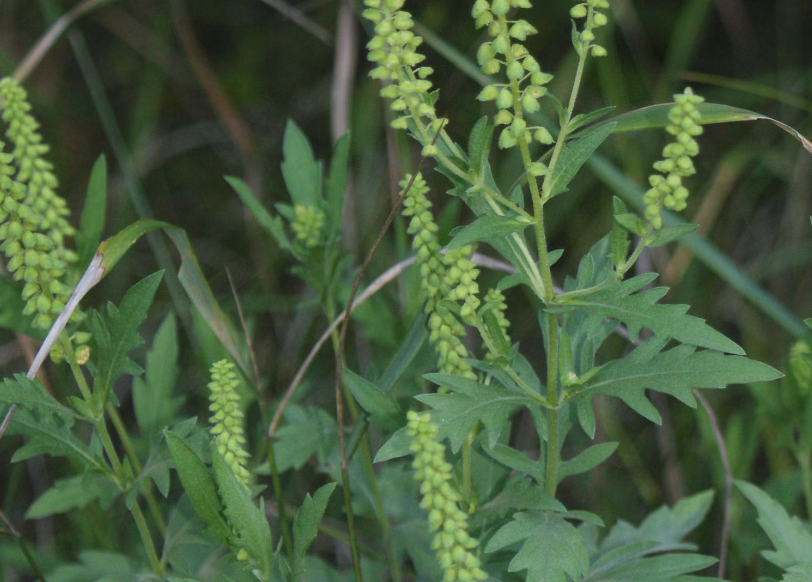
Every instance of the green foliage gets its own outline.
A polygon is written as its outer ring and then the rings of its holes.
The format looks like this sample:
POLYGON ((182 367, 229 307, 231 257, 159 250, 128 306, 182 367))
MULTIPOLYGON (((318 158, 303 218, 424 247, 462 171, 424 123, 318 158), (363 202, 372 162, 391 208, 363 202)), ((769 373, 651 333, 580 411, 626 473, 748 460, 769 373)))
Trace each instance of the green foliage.
MULTIPOLYGON (((163 36, 176 31, 243 163, 221 182, 198 150, 164 158, 166 147, 143 151, 175 76, 171 59, 144 75, 127 141, 97 73, 77 28, 71 42, 112 148, 110 198, 105 157, 93 164, 77 232, 68 221, 68 206, 56 193, 56 168, 70 160, 86 179, 90 165, 46 145, 21 84, 43 53, 39 50, 0 85, 11 153, 0 154, 0 240, 9 277, 0 281, 0 324, 39 339, 53 325, 27 375, 19 374, 13 348, 0 387, 0 499, 0 559, 13 578, 58 581, 307 581, 696 582, 759 577, 755 523, 724 495, 674 493, 731 484, 732 475, 765 480, 763 488, 737 481, 774 549, 762 551, 768 580, 795 582, 812 577, 812 539, 807 522, 784 509, 802 507, 812 516, 812 360, 808 331, 791 312, 708 241, 729 245, 735 224, 748 224, 792 155, 744 141, 710 173, 696 140, 706 124, 767 118, 812 152, 811 143, 795 129, 749 109, 709 103, 672 83, 686 69, 709 3, 689 2, 668 44, 646 47, 647 29, 636 30, 631 52, 667 53, 661 80, 644 66, 630 78, 609 26, 608 0, 577 2, 566 11, 521 0, 428 3, 412 15, 405 0, 363 0, 372 81, 359 80, 350 108, 353 132, 328 142, 306 126, 311 111, 321 112, 323 88, 297 87, 298 124, 287 120, 279 151, 257 150, 251 132, 282 135, 282 126, 260 112, 261 127, 240 122, 254 92, 242 71, 208 67, 193 35, 210 7, 172 3, 172 18, 155 13, 149 46, 175 46, 163 36), (676 248, 684 243, 754 305, 742 311, 676 248), (695 210, 688 180, 698 170, 710 179, 709 198, 691 225, 670 213, 695 210), (195 159, 181 179, 161 174, 172 196, 156 196, 150 167, 174 165, 174 158, 195 159), (699 552, 716 548, 716 520, 734 520, 716 578, 705 577, 717 559, 699 552), (557 67, 560 52, 530 54, 541 26, 544 37, 572 43, 574 52, 557 67), (787 343, 759 320, 758 310, 797 336, 782 374, 766 363, 783 360, 787 343), (474 61, 457 49, 461 13, 472 16, 466 35, 483 30, 474 61), (36 518, 57 529, 56 548, 33 544, 36 518), (666 394, 693 408, 701 401, 711 421, 663 398, 666 394), (212 431, 198 416, 209 386, 212 431), (348 331, 339 327, 351 292, 356 298, 348 331), (750 192, 722 205, 729 183, 750 192), (109 215, 126 225, 104 241, 109 215), (717 467, 714 451, 731 455, 732 469, 717 467), (387 213, 395 235, 375 236, 387 213), (629 101, 657 103, 618 116, 629 101), (717 418, 697 390, 712 389, 717 418), (129 252, 146 235, 151 254, 129 252), (721 230, 713 230, 712 208, 722 208, 721 230), (615 104, 580 111, 600 96, 615 104), (649 191, 639 188, 655 156, 649 191), (235 86, 245 91, 233 107, 228 101, 235 86), (456 71, 482 85, 473 92, 456 71), (132 204, 114 195, 122 182, 132 204), (162 269, 132 285, 133 274, 153 271, 162 269), (408 151, 401 129, 419 144, 408 151), (390 108, 381 116, 375 90, 390 108), (599 181, 617 193, 611 204, 599 181), (725 309, 706 298, 725 295, 725 309), (225 70, 222 88, 210 76, 225 70), (180 227, 152 217, 174 216, 180 227), (160 229, 178 252, 168 253, 160 229)), ((320 60, 306 42, 283 39, 277 64, 291 68, 271 79, 298 79, 320 60), (289 46, 309 60, 306 68, 288 55, 289 46)), ((334 128, 345 121, 339 66, 331 93, 334 128)), ((791 199, 777 237, 789 237, 802 203, 791 199)), ((334 63, 342 64, 345 33, 339 13, 334 63)), ((322 26, 294 9, 289 21, 314 31, 322 26)), ((774 277, 769 289, 794 288, 793 280, 774 277)), ((58 17, 58 2, 41 2, 50 21, 58 17)), ((29 347, 28 339, 9 334, 6 345, 29 347)), ((217 27, 243 8, 217 12, 217 27)), ((254 16, 244 19, 242 33, 250 40, 254 16)), ((792 305, 808 310, 801 293, 792 305)), ((736 257, 749 256, 740 241, 736 257)))
POLYGON ((318 526, 323 516, 332 493, 336 487, 336 483, 330 483, 319 488, 313 496, 307 494, 301 508, 296 513, 293 525, 294 547, 292 570, 294 579, 298 579, 305 570, 305 560, 307 549, 316 537, 318 526))
POLYGON ((149 276, 128 290, 118 308, 111 303, 107 304, 106 317, 98 312, 91 317, 91 324, 96 342, 95 358, 96 370, 93 389, 96 402, 101 409, 106 403, 113 384, 123 374, 138 375, 143 369, 129 357, 130 351, 144 343, 138 329, 147 317, 147 313, 163 275, 161 271, 149 276))
POLYGON ((575 527, 560 516, 550 512, 536 511, 532 512, 520 512, 513 515, 512 521, 500 528, 489 541, 485 549, 486 552, 495 552, 517 544, 519 547, 509 564, 508 571, 513 572, 527 570, 526 581, 531 582, 564 582, 568 579, 582 579, 589 571, 588 555, 583 540, 575 527))
POLYGON ((737 480, 736 486, 758 510, 758 522, 771 541, 775 549, 762 551, 763 557, 780 568, 787 570, 796 567, 808 568, 812 563, 812 535, 800 520, 796 517, 791 517, 782 506, 754 485, 737 480))

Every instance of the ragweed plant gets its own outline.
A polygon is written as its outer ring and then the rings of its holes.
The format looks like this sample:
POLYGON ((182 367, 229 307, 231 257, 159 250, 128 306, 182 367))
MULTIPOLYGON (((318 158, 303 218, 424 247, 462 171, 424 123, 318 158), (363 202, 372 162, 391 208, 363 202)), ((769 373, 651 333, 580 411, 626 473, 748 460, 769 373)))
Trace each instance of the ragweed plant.
MULTIPOLYGON (((355 269, 342 218, 347 184, 366 185, 374 180, 349 181, 349 136, 338 141, 326 172, 303 132, 291 121, 285 131, 281 172, 290 199, 267 210, 246 182, 226 178, 270 240, 260 240, 310 288, 306 301, 281 297, 288 289, 255 290, 220 307, 181 228, 141 219, 102 243, 106 195, 104 162, 94 167, 75 252, 89 265, 72 292, 74 254, 65 243, 75 234, 24 91, 14 80, 0 81, 9 150, 0 156, 0 231, 10 279, 23 283, 24 311, 42 331, 54 324, 35 363, 55 344, 66 360, 43 370, 56 379, 48 385, 33 379, 39 365, 0 384, 0 437, 22 436, 11 460, 17 462, 46 452, 58 478, 33 504, 26 515, 0 513, 0 530, 23 548, 0 539, 0 562, 12 564, 12 577, 57 580, 147 579, 166 582, 343 580, 547 581, 654 580, 686 582, 715 562, 684 537, 710 512, 713 492, 697 493, 650 514, 636 527, 619 519, 606 533, 594 506, 561 487, 603 463, 619 445, 601 440, 593 399, 617 398, 646 420, 662 420, 648 393, 656 390, 694 406, 698 389, 768 382, 780 375, 681 306, 661 302, 668 289, 650 287, 657 275, 642 272, 644 252, 693 230, 673 215, 685 209, 703 122, 753 118, 754 113, 706 104, 689 89, 668 103, 607 119, 611 108, 581 113, 581 86, 594 58, 615 58, 600 37, 610 15, 608 0, 589 0, 571 5, 574 74, 551 74, 529 50, 538 25, 530 0, 473 0, 471 27, 483 33, 475 58, 485 78, 475 106, 485 112, 461 146, 444 128, 460 133, 456 107, 441 119, 424 44, 404 0, 365 0, 364 16, 370 21, 369 59, 394 131, 406 131, 419 142, 420 167, 399 181, 412 252, 384 240, 387 222, 361 269, 355 269), (581 168, 612 166, 594 153, 614 132, 664 127, 669 140, 645 189, 626 180, 605 219, 608 233, 582 232, 592 245, 572 273, 565 272, 548 226, 550 204, 568 195, 581 168), (151 274, 99 310, 85 310, 93 352, 79 354, 63 332, 68 308, 100 281, 141 234, 164 229, 182 262, 173 289, 152 308, 163 274, 151 274), (439 191, 424 162, 451 181, 450 194, 469 207, 473 220, 444 235, 431 206, 439 191), (63 513, 71 513, 69 547, 28 551, 26 520, 48 519, 61 526, 63 513), (279 384, 300 345, 322 324, 328 325, 285 391, 279 384), (408 253, 368 285, 365 277, 376 248, 408 253), (337 383, 333 393, 317 348, 331 340, 337 383), (413 263, 417 273, 384 299, 374 295, 413 263), (491 162, 506 154, 521 167, 511 176, 492 171, 491 162), (208 371, 210 428, 197 418, 208 371), (265 358, 279 344, 285 369, 269 374, 265 358), (349 320, 358 325, 354 344, 343 343, 349 320), (148 325, 149 313, 166 313, 160 325, 148 325), (415 313, 414 289, 422 293, 422 313, 415 313), (271 319, 272 337, 255 343, 271 319), (307 551, 318 534, 333 539, 307 551), (497 264, 501 277, 483 272, 497 264), (350 371, 358 365, 370 379, 350 371), (41 575, 38 560, 52 569, 41 575)), ((774 450, 794 458, 798 495, 812 508, 809 343, 801 341, 794 350, 781 398, 761 397, 772 406, 764 419, 782 429, 774 450)), ((764 554, 790 582, 812 573, 808 530, 761 490, 741 481, 737 488, 755 507, 776 551, 764 554)), ((6 500, 25 474, 12 466, 10 484, 0 483, 6 500)))
POLYGON ((212 382, 208 385, 210 392, 210 410, 212 414, 209 420, 212 425, 211 433, 214 438, 214 446, 231 470, 238 481, 247 487, 251 476, 246 467, 246 461, 249 455, 245 448, 245 440, 243 424, 243 415, 239 405, 239 398, 236 389, 240 383, 233 369, 234 365, 226 360, 222 360, 213 364, 211 371, 212 382))
MULTIPOLYGON (((472 129, 468 152, 453 142, 437 122, 430 82, 431 70, 422 65, 421 40, 411 32, 412 19, 399 0, 366 0, 365 16, 375 24, 375 37, 369 42, 369 59, 377 65, 370 75, 383 82, 381 93, 397 117, 392 128, 407 129, 452 183, 451 193, 465 202, 478 218, 471 224, 455 230, 443 256, 425 181, 418 175, 404 201, 426 303, 429 337, 437 352, 439 373, 426 376, 442 390, 416 398, 430 408, 431 415, 410 415, 409 434, 415 435, 417 419, 460 455, 456 472, 471 510, 490 528, 478 530, 487 540, 482 568, 488 569, 489 553, 510 572, 526 571, 526 580, 589 578, 592 567, 607 577, 639 560, 630 556, 608 566, 600 566, 608 551, 618 551, 611 532, 603 543, 588 542, 570 522, 593 520, 550 505, 562 478, 590 470, 615 450, 610 443, 596 445, 574 460, 562 459, 563 443, 578 425, 589 438, 596 436, 592 397, 601 394, 618 397, 638 413, 657 423, 660 416, 645 396, 645 389, 663 391, 693 404, 692 387, 721 388, 728 384, 772 379, 780 375, 770 367, 744 358, 743 349, 679 307, 659 304, 665 289, 644 289, 656 276, 648 273, 623 280, 647 246, 663 244, 690 230, 663 226, 662 210, 684 210, 689 192, 681 180, 695 172, 691 158, 697 154, 702 99, 689 90, 678 96, 663 124, 676 141, 664 148, 662 160, 655 163, 643 219, 629 212, 622 202, 615 200, 615 225, 610 236, 597 241, 573 278, 567 278, 561 291, 555 286, 551 267, 561 253, 549 250, 544 210, 552 199, 563 194, 579 169, 617 126, 617 122, 596 122, 608 112, 575 113, 581 84, 589 59, 608 56, 596 35, 607 22, 607 0, 588 0, 570 9, 574 24, 572 41, 578 60, 568 100, 558 100, 547 91, 553 76, 545 72, 523 43, 537 29, 520 14, 532 4, 527 0, 476 0, 471 11, 477 28, 486 28, 489 37, 476 52, 482 72, 493 77, 477 96, 484 103, 494 102, 495 111, 472 129), (526 359, 508 337, 502 289, 525 284, 541 303, 538 316, 545 349, 542 381, 531 363, 540 361, 536 354, 526 359), (516 269, 480 304, 473 266, 452 266, 462 251, 468 262, 473 244, 488 243, 516 269), (501 150, 516 148, 523 163, 522 186, 505 196, 489 171, 489 154, 493 134, 501 150), (489 499, 475 490, 471 459, 474 452, 517 474, 502 494, 489 499), (541 443, 533 459, 511 447, 507 436, 513 415, 523 408, 529 411, 541 443), (634 341, 644 327, 651 337, 625 357, 600 362, 599 347, 618 329, 634 341), (486 353, 479 359, 461 341, 472 327, 482 338, 486 353), (629 255, 629 233, 641 237, 634 252, 629 255), (544 110, 557 113, 558 127, 545 120, 544 110), (449 352, 464 362, 451 372, 449 352), (462 290, 449 281, 466 281, 462 290), (512 558, 500 559, 510 547, 512 558), (532 227, 532 240, 524 235, 532 227)), ((431 531, 442 527, 445 517, 424 500, 431 531)), ((679 573, 694 571, 703 557, 683 555, 679 573)), ((422 449, 415 443, 417 479, 426 480, 422 449)), ((498 578, 507 573, 493 562, 491 573, 498 578)), ((406 452, 402 449, 385 451, 388 458, 406 452)))

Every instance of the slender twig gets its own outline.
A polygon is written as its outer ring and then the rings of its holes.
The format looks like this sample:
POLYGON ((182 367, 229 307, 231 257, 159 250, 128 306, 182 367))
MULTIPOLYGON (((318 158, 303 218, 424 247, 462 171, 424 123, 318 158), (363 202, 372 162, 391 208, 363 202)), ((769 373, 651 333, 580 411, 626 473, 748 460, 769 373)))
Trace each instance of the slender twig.
POLYGON ((117 0, 85 0, 67 12, 55 22, 23 59, 13 74, 13 78, 22 83, 39 63, 48 51, 74 21, 92 10, 117 0))
POLYGON ((173 19, 180 43, 189 60, 193 71, 201 87, 208 98, 213 109, 225 127, 243 159, 247 174, 246 181, 255 192, 258 188, 261 174, 255 139, 248 124, 243 120, 220 83, 193 29, 184 0, 171 0, 171 6, 173 19))
MULTIPOLYGON (((284 412, 286 407, 318 352, 330 337, 332 333, 345 319, 348 310, 343 310, 335 319, 319 338, 297 371, 280 402, 269 426, 268 438, 272 438, 284 412)), ((357 299, 352 306, 352 311, 360 307, 363 303, 380 290, 384 286, 396 278, 408 267, 415 262, 415 257, 410 257, 394 265, 373 281, 357 299)))
POLYGON ((720 536, 720 546, 719 561, 717 577, 724 578, 726 563, 730 523, 730 510, 733 485, 733 476, 724 438, 714 411, 710 404, 698 390, 694 388, 693 392, 694 396, 700 403, 708 416, 710 424, 720 457, 724 473, 724 479, 725 483, 723 505, 723 518, 720 536))
POLYGON ((278 11, 284 16, 311 34, 319 40, 330 47, 333 47, 333 37, 328 31, 310 19, 298 9, 289 5, 281 0, 260 0, 264 3, 278 11))
POLYGON ((358 58, 358 26, 351 2, 347 0, 339 0, 336 30, 336 39, 331 88, 331 130, 333 142, 337 140, 349 130, 350 124, 350 112, 358 58))

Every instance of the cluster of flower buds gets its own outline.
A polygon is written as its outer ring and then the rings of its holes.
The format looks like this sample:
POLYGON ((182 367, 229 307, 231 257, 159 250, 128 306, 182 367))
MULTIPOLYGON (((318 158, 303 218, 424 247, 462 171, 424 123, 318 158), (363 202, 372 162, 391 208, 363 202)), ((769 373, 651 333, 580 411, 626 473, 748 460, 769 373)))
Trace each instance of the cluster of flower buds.
POLYGON ((22 295, 25 302, 24 315, 33 317, 33 326, 42 329, 49 329, 55 316, 61 312, 71 293, 71 289, 58 280, 65 274, 66 267, 60 256, 52 251, 58 246, 50 234, 38 230, 40 215, 26 203, 26 187, 12 177, 15 173, 12 155, 2 152, 2 142, 0 142, 0 242, 0 248, 5 254, 8 260, 6 267, 14 280, 24 282, 22 295))
POLYGON ((67 219, 70 213, 65 200, 55 192, 59 182, 53 172, 53 165, 43 157, 49 152, 49 146, 45 144, 39 131, 39 124, 29 112, 31 108, 24 88, 14 79, 7 77, 0 80, 0 99, 2 99, 2 119, 8 126, 5 134, 13 147, 13 165, 18 169, 15 179, 26 187, 26 195, 23 203, 36 212, 36 229, 41 232, 46 232, 57 244, 51 252, 67 263, 74 263, 77 259, 76 254, 64 247, 64 239, 72 237, 76 232, 67 219))
POLYGON ((445 459, 445 447, 437 441, 437 427, 431 422, 429 414, 410 411, 407 416, 408 420, 407 432, 412 439, 410 449, 414 457, 415 479, 420 480, 421 507, 427 511, 430 531, 435 532, 432 548, 436 552, 440 565, 444 571, 443 582, 469 582, 487 579, 487 574, 482 570, 480 561, 474 552, 478 546, 478 541, 469 535, 467 516, 459 507, 460 495, 451 485, 452 475, 452 467, 445 459))
POLYGON ((325 222, 325 213, 316 207, 310 206, 296 205, 294 209, 295 219, 291 222, 291 227, 295 235, 297 241, 306 248, 311 248, 317 245, 321 242, 321 237, 325 222))
POLYGON ((663 159, 654 163, 653 167, 659 173, 649 176, 650 189, 644 194, 644 201, 647 205, 644 215, 654 229, 660 229, 662 225, 661 212, 663 208, 679 212, 686 207, 689 191, 682 183, 682 178, 695 174, 695 170, 692 158, 698 154, 699 146, 694 138, 702 133, 703 129, 699 123, 700 114, 695 106, 705 101, 702 97, 695 95, 690 88, 686 88, 683 94, 674 95, 675 104, 668 113, 669 123, 666 127, 666 131, 675 137, 675 141, 667 145, 663 150, 663 159))
MULTIPOLYGON (((421 174, 417 174, 405 198, 403 215, 412 217, 407 231, 413 238, 412 246, 420 269, 421 285, 427 297, 425 310, 428 316, 429 340, 438 352, 438 368, 441 372, 455 374, 473 379, 477 378, 466 359, 470 356, 461 339, 465 334, 465 327, 451 310, 443 304, 443 300, 464 301, 459 314, 464 318, 471 318, 479 304, 476 278, 479 272, 470 260, 471 248, 467 247, 443 255, 436 236, 438 229, 431 211, 431 203, 426 196, 428 188, 421 174)), ((400 182, 401 189, 409 186, 410 175, 400 182)))
MULTIPOLYGON (((428 78, 433 71, 430 67, 417 67, 426 58, 416 50, 424 40, 411 31, 414 24, 411 14, 401 10, 404 0, 363 0, 366 7, 363 13, 364 17, 374 23, 374 36, 367 46, 369 50, 368 59, 378 65, 370 72, 370 76, 384 82, 384 86, 380 92, 381 96, 391 100, 391 108, 398 116, 391 124, 394 129, 406 129, 410 119, 427 118, 428 127, 435 133, 440 129, 443 120, 437 119, 432 99, 429 94, 432 85, 428 78)), ((436 146, 425 142, 423 156, 434 156, 437 152, 436 146)))
POLYGON ((212 380, 208 385, 210 392, 210 405, 209 410, 213 413, 210 419, 212 425, 211 432, 217 450, 231 469, 234 475, 239 482, 248 487, 250 480, 250 474, 246 468, 248 455, 245 449, 246 440, 244 436, 243 419, 243 414, 239 406, 239 398, 236 389, 240 383, 233 369, 234 365, 226 360, 222 360, 213 364, 210 372, 212 380))
POLYGON ((578 35, 579 43, 575 45, 576 50, 581 54, 588 49, 592 57, 601 57, 606 56, 607 52, 605 48, 594 43, 595 37, 594 30, 599 27, 607 24, 608 20, 605 14, 598 12, 598 9, 608 9, 610 6, 608 0, 589 0, 576 4, 570 11, 571 17, 575 19, 586 19, 584 26, 578 35))
MULTIPOLYGON (((497 74, 504 68, 509 83, 495 83, 486 86, 477 97, 482 101, 495 101, 498 111, 495 118, 496 125, 507 125, 500 134, 498 142, 501 149, 515 146, 520 138, 528 144, 537 141, 543 144, 552 144, 553 138, 545 127, 529 127, 524 115, 540 110, 539 100, 548 93, 545 85, 553 79, 552 75, 542 72, 539 63, 528 52, 521 42, 538 30, 525 20, 506 20, 506 14, 513 8, 530 8, 531 4, 526 0, 476 0, 472 12, 477 28, 487 27, 491 40, 482 44, 478 50, 477 59, 482 71, 488 75, 497 74)), ((543 175, 547 168, 539 163, 531 171, 536 175, 543 175)))

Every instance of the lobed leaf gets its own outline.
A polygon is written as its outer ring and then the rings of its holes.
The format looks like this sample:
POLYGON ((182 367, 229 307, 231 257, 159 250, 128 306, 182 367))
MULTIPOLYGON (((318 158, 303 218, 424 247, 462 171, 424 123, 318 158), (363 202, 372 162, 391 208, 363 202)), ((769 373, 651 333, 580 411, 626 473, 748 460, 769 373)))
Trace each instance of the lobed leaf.
POLYGON ((432 421, 438 425, 438 435, 440 439, 449 438, 452 451, 457 452, 470 431, 480 423, 486 428, 489 438, 489 447, 494 448, 511 414, 522 405, 533 405, 537 402, 521 394, 509 391, 497 384, 487 386, 476 381, 449 374, 433 373, 424 375, 427 380, 449 389, 449 393, 422 394, 415 397, 432 408, 432 421))
POLYGON ((293 574, 296 580, 304 571, 304 562, 307 549, 315 538, 318 532, 318 526, 325 511, 331 495, 338 483, 329 483, 319 488, 312 497, 307 494, 301 508, 295 514, 293 526, 294 547, 293 554, 293 574))
POLYGON ((177 359, 178 355, 178 346, 177 331, 174 316, 170 313, 164 320, 155 335, 151 348, 146 354, 145 373, 143 377, 135 377, 133 381, 132 394, 134 409, 138 423, 143 435, 150 437, 155 436, 171 422, 183 401, 183 397, 172 397, 179 374, 177 359))
POLYGON ((106 323, 98 313, 94 323, 94 334, 97 344, 97 369, 94 379, 93 391, 103 405, 106 401, 113 384, 123 374, 135 375, 140 374, 143 369, 127 356, 131 350, 143 344, 143 340, 137 330, 145 320, 158 286, 162 278, 163 272, 159 271, 145 278, 129 289, 122 300, 119 308, 108 302, 106 323))
POLYGON ((758 523, 767 535, 776 550, 766 550, 761 553, 766 560, 785 570, 805 564, 812 563, 812 536, 801 521, 795 516, 790 516, 780 504, 756 486, 743 481, 737 480, 735 485, 756 508, 758 512, 758 523))
POLYGON ((589 573, 589 564, 588 555, 581 536, 576 528, 568 522, 553 513, 538 511, 516 513, 511 521, 499 529, 488 542, 485 551, 490 553, 517 544, 521 546, 510 562, 508 571, 513 572, 527 570, 526 582, 566 582, 570 579, 582 580, 589 573))
POLYGON ((626 357, 609 362, 594 373, 573 396, 582 397, 599 393, 617 397, 624 401, 638 413, 655 422, 660 423, 660 415, 645 397, 644 389, 651 389, 671 395, 690 406, 696 405, 692 390, 696 388, 722 388, 729 384, 740 384, 773 380, 783 375, 769 365, 740 356, 733 356, 710 350, 695 351, 692 346, 681 345, 664 352, 660 352, 667 340, 652 338, 639 346, 626 357))
POLYGON ((574 292, 562 295, 559 304, 548 309, 554 313, 566 313, 576 310, 584 311, 590 314, 619 321, 627 325, 632 338, 636 337, 642 327, 650 330, 654 335, 666 338, 672 338, 683 343, 729 353, 743 355, 743 349, 724 335, 707 325, 703 319, 686 314, 689 306, 657 303, 667 291, 665 287, 654 288, 639 292, 635 292, 651 281, 654 275, 646 274, 621 282, 610 280, 592 290, 586 290, 582 293, 574 292))

